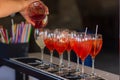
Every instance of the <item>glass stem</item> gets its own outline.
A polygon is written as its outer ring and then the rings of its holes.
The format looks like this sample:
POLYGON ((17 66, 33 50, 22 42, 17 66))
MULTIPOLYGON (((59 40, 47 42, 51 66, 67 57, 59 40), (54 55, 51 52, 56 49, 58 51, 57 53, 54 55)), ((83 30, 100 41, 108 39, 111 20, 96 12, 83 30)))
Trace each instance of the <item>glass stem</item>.
POLYGON ((62 70, 63 60, 63 55, 61 53, 60 57, 59 68, 59 72, 63 71, 62 70))
POLYGON ((50 51, 50 62, 53 63, 53 51, 54 50, 50 51))
POLYGON ((70 63, 70 51, 68 51, 68 68, 70 69, 71 64, 70 63))
POLYGON ((51 50, 50 53, 50 69, 53 69, 53 63, 52 65, 53 61, 53 50, 51 50))
POLYGON ((44 49, 41 49, 41 60, 43 60, 43 57, 44 49))
POLYGON ((93 77, 95 75, 94 64, 95 60, 96 59, 92 58, 92 73, 93 77))
POLYGON ((77 55, 77 65, 76 72, 79 72, 80 71, 79 66, 79 57, 77 55))
POLYGON ((84 60, 82 60, 82 74, 84 74, 84 60))

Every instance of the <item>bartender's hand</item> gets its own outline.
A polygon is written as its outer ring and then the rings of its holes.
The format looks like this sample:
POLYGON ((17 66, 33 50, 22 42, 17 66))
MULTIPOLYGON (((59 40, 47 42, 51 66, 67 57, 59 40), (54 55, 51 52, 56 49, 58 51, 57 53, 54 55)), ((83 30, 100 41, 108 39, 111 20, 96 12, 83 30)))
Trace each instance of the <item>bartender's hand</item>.
MULTIPOLYGON (((0 11, 1 9, 0 14, 0 18, 9 16, 10 15, 15 13, 20 12, 25 19, 30 23, 33 25, 35 24, 29 19, 29 18, 27 14, 27 10, 26 12, 28 6, 33 2, 35 1, 39 1, 41 0, 0 0, 0 11)), ((46 14, 49 14, 48 8, 43 2, 44 7, 45 5, 46 10, 46 14)), ((41 2, 42 2, 43 1, 41 1, 41 2)))
MULTIPOLYGON (((23 0, 23 8, 20 12, 22 16, 26 19, 26 21, 30 23, 34 26, 35 25, 30 19, 27 14, 27 9, 30 4, 35 1, 39 1, 41 0, 23 0)), ((45 10, 46 14, 49 14, 48 7, 41 1, 41 3, 45 6, 46 10, 46 12, 45 10)))

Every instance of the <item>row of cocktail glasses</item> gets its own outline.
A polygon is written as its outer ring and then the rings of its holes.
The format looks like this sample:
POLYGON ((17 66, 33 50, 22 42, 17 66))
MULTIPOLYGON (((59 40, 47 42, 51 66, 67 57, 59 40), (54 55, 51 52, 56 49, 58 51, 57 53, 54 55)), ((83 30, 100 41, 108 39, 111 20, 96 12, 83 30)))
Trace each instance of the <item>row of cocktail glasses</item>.
MULTIPOLYGON (((100 34, 89 34, 86 32, 77 32, 72 30, 66 29, 62 29, 58 28, 60 29, 49 30, 51 29, 35 29, 35 35, 34 33, 36 43, 38 44, 41 49, 41 60, 45 61, 43 59, 43 52, 45 45, 50 51, 50 61, 51 65, 50 63, 48 70, 47 68, 47 71, 53 71, 57 70, 54 73, 61 76, 65 76, 70 77, 68 76, 78 77, 84 79, 89 77, 90 78, 95 78, 96 76, 94 70, 94 62, 96 55, 100 52, 102 45, 103 41, 102 43, 102 35, 100 34), (90 75, 86 74, 85 75, 84 68, 84 62, 86 58, 89 54, 92 58, 92 71, 90 75), (70 62, 70 51, 72 50, 76 53, 77 59, 77 65, 75 70, 72 69, 70 62), (52 59, 53 55, 53 51, 56 50, 58 52, 60 60, 59 63, 59 68, 56 70, 57 69, 53 66, 53 57, 52 59), (63 61, 63 54, 66 49, 68 53, 68 66, 66 67, 64 66, 63 61), (82 63, 82 69, 80 72, 79 63, 79 58, 81 59, 82 63)), ((40 66, 44 67, 44 63, 40 66)))

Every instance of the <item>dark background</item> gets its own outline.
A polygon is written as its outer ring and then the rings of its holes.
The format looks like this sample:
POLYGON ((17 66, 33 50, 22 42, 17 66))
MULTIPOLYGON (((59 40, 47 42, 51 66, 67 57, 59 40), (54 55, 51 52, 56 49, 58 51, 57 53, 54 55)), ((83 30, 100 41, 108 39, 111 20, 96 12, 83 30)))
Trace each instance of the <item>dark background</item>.
MULTIPOLYGON (((96 25, 99 25, 99 28, 98 33, 101 33, 103 36, 103 45, 102 49, 100 53, 96 58, 96 62, 95 64, 96 68, 97 68, 108 71, 114 73, 118 74, 119 72, 119 51, 118 46, 119 28, 119 9, 118 0, 49 0, 43 0, 45 4, 49 7, 50 14, 49 15, 48 25, 45 27, 53 29, 54 28, 63 27, 76 30, 78 31, 83 30, 84 30, 87 26, 89 31, 94 33, 96 25)), ((39 47, 35 43, 33 34, 34 32, 34 28, 33 28, 29 44, 29 52, 31 53, 40 51, 39 47)), ((11 27, 11 18, 13 17, 7 16, 9 17, 1 18, 0 20, 0 24, 2 25, 10 31, 11 27)), ((16 13, 16 14, 13 18, 15 22, 16 23, 20 23, 21 21, 25 21, 22 16, 18 13, 16 13)))

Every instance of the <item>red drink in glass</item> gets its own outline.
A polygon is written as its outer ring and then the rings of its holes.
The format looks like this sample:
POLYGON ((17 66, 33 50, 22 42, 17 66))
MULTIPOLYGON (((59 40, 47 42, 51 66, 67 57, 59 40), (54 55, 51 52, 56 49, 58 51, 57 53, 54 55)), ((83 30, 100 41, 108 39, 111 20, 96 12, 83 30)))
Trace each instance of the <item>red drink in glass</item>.
POLYGON ((96 56, 100 51, 102 47, 102 43, 103 43, 102 39, 95 39, 93 40, 92 41, 92 46, 90 54, 92 57, 93 58, 97 57, 96 56))
MULTIPOLYGON (((82 65, 82 72, 81 73, 82 79, 85 79, 84 68, 84 61, 89 54, 90 51, 92 46, 92 42, 91 39, 90 41, 91 37, 90 35, 85 35, 81 33, 78 33, 75 39, 74 44, 74 50, 77 55, 77 61, 79 62, 78 56, 80 59, 81 57, 82 65)), ((78 64, 79 64, 79 63, 78 62, 78 64)), ((78 67, 77 66, 77 68, 78 68, 78 67)))
POLYGON ((43 41, 45 42, 47 48, 51 51, 55 50, 54 49, 54 42, 52 38, 47 38, 43 41))
POLYGON ((33 27, 37 28, 41 28, 44 27, 47 23, 47 15, 45 13, 46 8, 45 7, 41 2, 37 1, 33 2, 33 3, 29 5, 27 12, 28 12, 28 15, 31 20, 31 21, 35 23, 35 26, 33 27))
POLYGON ((90 54, 92 58, 92 71, 91 78, 95 78, 96 76, 94 68, 94 64, 96 55, 99 53, 102 47, 103 42, 102 37, 102 35, 100 34, 91 34, 92 36, 92 40, 91 38, 92 43, 92 47, 90 53, 90 54))
POLYGON ((59 40, 55 40, 54 45, 55 48, 58 52, 60 56, 66 49, 68 44, 65 38, 63 38, 59 40))
POLYGON ((31 20, 35 23, 35 26, 33 27, 37 28, 41 28, 45 26, 47 24, 42 20, 45 19, 45 15, 32 15, 34 16, 30 16, 31 20))
POLYGON ((64 73, 63 70, 62 70, 64 66, 63 61, 63 53, 66 49, 68 45, 68 41, 69 43, 68 38, 68 29, 55 29, 54 32, 54 47, 58 53, 60 58, 59 67, 58 73, 55 73, 61 76, 65 74, 64 73))
POLYGON ((71 38, 73 39, 70 39, 70 45, 72 50, 74 50, 74 47, 75 39, 71 38))
POLYGON ((89 55, 90 49, 91 51, 92 41, 90 40, 86 40, 88 41, 79 41, 81 42, 75 41, 74 44, 74 51, 76 52, 77 56, 79 56, 80 57, 82 61, 86 59, 85 58, 89 55))

